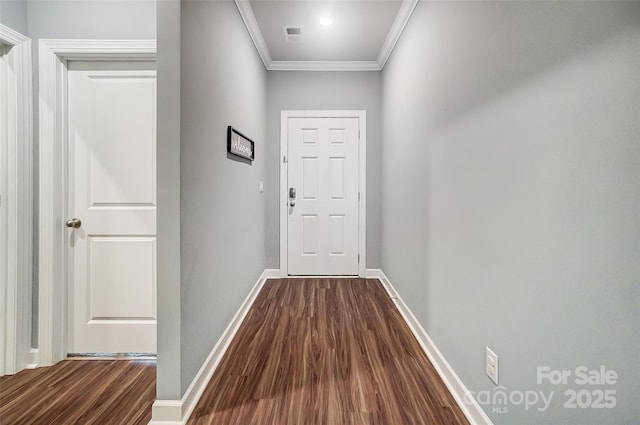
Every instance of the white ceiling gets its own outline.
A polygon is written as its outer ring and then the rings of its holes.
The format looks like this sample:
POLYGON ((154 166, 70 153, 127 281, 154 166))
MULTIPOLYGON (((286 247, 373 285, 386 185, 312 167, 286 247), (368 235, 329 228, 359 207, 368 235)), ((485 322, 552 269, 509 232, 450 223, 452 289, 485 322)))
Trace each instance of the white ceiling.
POLYGON ((246 26, 267 69, 280 70, 378 70, 382 69, 410 16, 418 0, 235 0, 246 26), (287 42, 285 27, 302 27, 302 40, 298 42, 287 42), (319 19, 325 15, 334 19, 330 26, 322 26, 319 19))

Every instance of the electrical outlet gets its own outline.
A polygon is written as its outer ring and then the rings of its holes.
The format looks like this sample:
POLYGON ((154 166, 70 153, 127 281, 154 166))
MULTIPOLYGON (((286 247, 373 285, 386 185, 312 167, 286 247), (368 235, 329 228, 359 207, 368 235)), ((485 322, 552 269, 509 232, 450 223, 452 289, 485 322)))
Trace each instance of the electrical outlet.
POLYGON ((498 386, 498 356, 488 347, 486 347, 485 368, 486 373, 489 378, 498 386))

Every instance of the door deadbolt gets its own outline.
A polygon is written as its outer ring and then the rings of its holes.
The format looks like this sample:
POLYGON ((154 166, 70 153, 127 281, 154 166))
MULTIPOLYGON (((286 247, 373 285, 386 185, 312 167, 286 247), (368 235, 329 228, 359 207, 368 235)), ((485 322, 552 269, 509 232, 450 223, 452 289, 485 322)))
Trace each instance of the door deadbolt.
POLYGON ((81 220, 77 218, 73 218, 65 222, 66 227, 73 228, 80 228, 82 224, 81 220))
POLYGON ((290 187, 289 190, 289 196, 291 199, 295 199, 296 197, 296 188, 292 187, 290 187))

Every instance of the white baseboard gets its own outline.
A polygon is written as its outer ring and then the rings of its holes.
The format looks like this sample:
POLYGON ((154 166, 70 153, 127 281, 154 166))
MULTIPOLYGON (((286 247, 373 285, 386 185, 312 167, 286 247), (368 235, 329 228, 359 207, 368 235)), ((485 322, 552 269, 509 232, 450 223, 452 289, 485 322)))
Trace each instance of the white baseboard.
POLYGON ((493 425, 490 419, 468 390, 464 384, 446 360, 433 341, 399 295, 383 271, 379 269, 367 269, 366 274, 367 278, 378 278, 393 301, 436 370, 469 421, 471 425, 493 425))
POLYGON ((183 421, 183 405, 184 397, 180 400, 155 400, 152 406, 152 418, 148 425, 182 425, 187 423, 188 415, 183 421))
POLYGON ((265 269, 214 347, 209 354, 205 361, 180 400, 155 400, 152 409, 152 418, 149 425, 184 425, 188 420, 228 347, 267 279, 280 277, 280 270, 272 269, 265 269))
POLYGON ((268 279, 277 279, 281 278, 281 273, 280 269, 265 269, 264 273, 263 271, 263 276, 265 280, 268 279))
POLYGON ((34 369, 38 367, 39 359, 39 352, 37 348, 31 348, 28 354, 28 358, 27 362, 26 369, 34 369))

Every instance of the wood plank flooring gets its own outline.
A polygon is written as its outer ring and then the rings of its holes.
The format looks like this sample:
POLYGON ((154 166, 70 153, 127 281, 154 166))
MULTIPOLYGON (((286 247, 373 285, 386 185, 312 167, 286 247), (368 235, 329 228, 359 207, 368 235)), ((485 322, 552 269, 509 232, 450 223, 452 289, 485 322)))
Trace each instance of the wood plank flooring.
POLYGON ((151 407, 155 397, 155 382, 156 372, 155 361, 99 360, 65 360, 51 367, 22 371, 15 375, 0 377, 0 425, 60 425, 83 424, 106 425, 147 425, 151 418, 151 407))
POLYGON ((309 278, 268 280, 217 368, 187 425, 357 425, 362 424, 403 425, 432 424, 462 425, 468 423, 378 280, 309 278))

